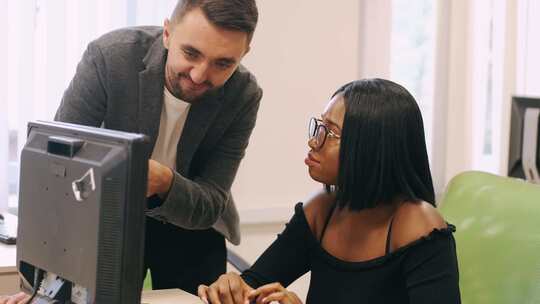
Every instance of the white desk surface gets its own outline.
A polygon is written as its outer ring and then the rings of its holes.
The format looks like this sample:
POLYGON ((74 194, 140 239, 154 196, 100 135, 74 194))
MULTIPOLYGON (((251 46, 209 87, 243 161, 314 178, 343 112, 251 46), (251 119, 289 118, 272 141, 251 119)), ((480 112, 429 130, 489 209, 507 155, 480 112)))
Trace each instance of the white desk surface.
MULTIPOLYGON (((12 272, 16 272, 16 245, 7 245, 3 243, 0 243, 0 273, 12 272)), ((16 231, 17 223, 17 217, 13 215, 7 213, 3 213, 4 219, 5 217, 4 224, 5 225, 16 231)))
POLYGON ((142 295, 141 304, 169 304, 173 303, 186 304, 199 304, 203 303, 199 298, 191 294, 179 289, 168 289, 164 290, 153 290, 143 291, 142 295))

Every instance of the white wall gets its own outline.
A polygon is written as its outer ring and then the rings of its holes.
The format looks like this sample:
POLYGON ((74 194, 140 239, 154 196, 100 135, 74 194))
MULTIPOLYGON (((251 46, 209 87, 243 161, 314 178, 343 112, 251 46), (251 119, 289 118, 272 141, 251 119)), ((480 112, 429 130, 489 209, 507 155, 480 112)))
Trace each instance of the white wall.
POLYGON ((319 187, 317 183, 311 182, 303 161, 308 151, 307 142, 307 124, 310 116, 319 116, 331 94, 341 85, 358 78, 359 56, 359 3, 355 0, 340 1, 339 5, 332 5, 328 2, 305 0, 286 1, 282 0, 258 1, 260 20, 253 40, 251 53, 247 55, 243 63, 256 75, 264 93, 256 127, 233 188, 233 193, 241 215, 241 221, 245 222, 281 220, 289 217, 292 213, 294 204, 319 187))
POLYGON ((392 0, 381 0, 373 1, 366 0, 359 1, 360 5, 359 19, 360 41, 361 45, 358 54, 360 63, 359 68, 360 74, 362 78, 374 78, 372 77, 387 78, 390 76, 390 66, 392 14, 392 0))
MULTIPOLYGON (((8 168, 7 170, 8 152, 8 143, 9 137, 6 131, 0 133, 0 214, 7 209, 7 185, 8 187, 7 176, 8 168)), ((7 103, 3 102, 7 99, 7 90, 6 86, 7 82, 7 73, 0 73, 0 101, 3 106, 7 103)), ((7 29, 7 0, 0 0, 0 28, 7 29)), ((0 112, 0 130, 7 130, 8 126, 8 122, 7 109, 3 108, 0 112)), ((7 56, 7 52, 3 45, 0 49, 0 62, 2 66, 6 67, 7 56)), ((0 40, 5 41, 7 40, 7 34, 4 30, 0 36, 0 40)))

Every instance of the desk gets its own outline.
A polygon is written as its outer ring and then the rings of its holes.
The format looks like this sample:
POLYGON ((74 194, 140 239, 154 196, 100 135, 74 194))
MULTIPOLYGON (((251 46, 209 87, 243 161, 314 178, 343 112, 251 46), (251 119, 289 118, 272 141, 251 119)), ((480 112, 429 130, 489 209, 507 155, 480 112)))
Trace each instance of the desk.
POLYGON ((173 303, 186 304, 199 304, 203 303, 199 298, 191 294, 186 292, 179 289, 168 289, 164 290, 153 290, 143 291, 142 295, 141 304, 169 304, 173 303))
MULTIPOLYGON (((7 245, 0 242, 0 294, 10 294, 15 292, 19 290, 18 282, 18 274, 16 266, 16 245, 7 245)), ((5 216, 4 225, 5 225, 16 231, 17 217, 13 215, 7 213, 3 213, 4 218, 5 216)))

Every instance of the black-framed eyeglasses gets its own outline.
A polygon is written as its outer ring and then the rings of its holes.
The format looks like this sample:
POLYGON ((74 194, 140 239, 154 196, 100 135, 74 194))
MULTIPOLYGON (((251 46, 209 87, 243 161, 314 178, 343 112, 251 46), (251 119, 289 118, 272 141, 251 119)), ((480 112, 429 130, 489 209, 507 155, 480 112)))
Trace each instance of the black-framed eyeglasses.
POLYGON ((309 139, 314 141, 315 149, 320 149, 325 143, 327 137, 332 137, 340 140, 341 136, 336 134, 326 126, 322 120, 312 117, 309 122, 309 126, 308 133, 309 139))

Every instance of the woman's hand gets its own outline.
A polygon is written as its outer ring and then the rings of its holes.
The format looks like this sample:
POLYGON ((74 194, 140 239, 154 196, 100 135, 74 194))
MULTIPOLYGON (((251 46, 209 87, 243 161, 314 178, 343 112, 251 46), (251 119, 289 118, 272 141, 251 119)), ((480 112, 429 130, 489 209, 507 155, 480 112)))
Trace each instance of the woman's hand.
POLYGON ((252 301, 256 300, 256 304, 263 304, 270 303, 275 301, 281 304, 302 304, 300 298, 293 292, 291 292, 286 289, 279 283, 272 283, 260 287, 257 289, 250 292, 248 296, 249 300, 252 301))
POLYGON ((11 296, 0 296, 0 304, 25 304, 32 297, 23 292, 20 292, 16 294, 11 296))
POLYGON ((233 272, 219 276, 219 279, 209 286, 199 285, 198 290, 198 295, 201 299, 203 301, 208 304, 244 304, 248 303, 248 295, 253 289, 243 281, 243 279, 237 274, 233 272))

